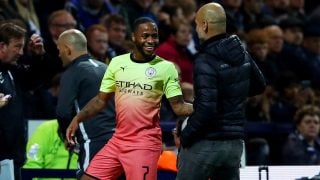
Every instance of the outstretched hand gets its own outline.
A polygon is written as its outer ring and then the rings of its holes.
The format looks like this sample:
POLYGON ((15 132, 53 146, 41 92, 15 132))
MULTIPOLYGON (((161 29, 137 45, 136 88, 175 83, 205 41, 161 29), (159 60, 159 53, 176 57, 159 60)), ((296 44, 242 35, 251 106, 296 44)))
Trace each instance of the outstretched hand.
POLYGON ((76 118, 76 117, 74 118, 73 119, 69 125, 66 132, 66 138, 68 142, 69 143, 73 145, 77 144, 76 143, 74 140, 75 133, 79 127, 79 123, 76 118))

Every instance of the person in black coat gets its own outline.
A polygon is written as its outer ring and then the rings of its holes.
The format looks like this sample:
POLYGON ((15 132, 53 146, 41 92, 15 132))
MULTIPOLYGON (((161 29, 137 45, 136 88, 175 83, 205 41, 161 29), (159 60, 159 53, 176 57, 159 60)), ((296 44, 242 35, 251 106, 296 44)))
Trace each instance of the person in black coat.
POLYGON ((200 8, 195 16, 196 28, 199 38, 203 42, 194 63, 194 91, 195 89, 194 111, 187 121, 187 124, 180 134, 180 139, 182 147, 179 156, 177 179, 239 179, 239 173, 240 161, 243 149, 243 145, 245 116, 245 105, 247 97, 262 93, 265 88, 265 81, 263 75, 242 45, 240 39, 235 35, 228 36, 226 33, 226 17, 225 12, 221 5, 214 3, 208 3, 200 8))
POLYGON ((6 101, 0 109, 0 140, 1 144, 0 153, 0 161, 7 159, 11 159, 13 160, 15 180, 21 179, 20 171, 26 159, 27 123, 25 116, 25 110, 26 106, 24 103, 24 97, 27 91, 39 79, 34 79, 37 78, 31 75, 37 63, 45 63, 46 59, 41 56, 45 54, 41 37, 35 34, 31 36, 27 43, 25 41, 27 30, 11 22, 5 22, 0 25, 0 94, 2 93, 0 100, 2 101, 6 101), (24 53, 24 44, 28 44, 28 50, 33 54, 39 56, 29 59, 30 61, 35 60, 29 66, 20 64, 19 60, 20 60, 24 53))

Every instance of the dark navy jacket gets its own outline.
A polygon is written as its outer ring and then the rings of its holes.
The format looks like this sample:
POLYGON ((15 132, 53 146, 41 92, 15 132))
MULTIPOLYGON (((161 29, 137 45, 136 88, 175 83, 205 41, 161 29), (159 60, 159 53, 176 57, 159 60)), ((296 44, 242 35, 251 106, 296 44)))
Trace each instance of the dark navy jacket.
POLYGON ((194 87, 195 93, 194 108, 194 112, 189 118, 186 128, 182 131, 180 139, 183 147, 191 146, 196 141, 204 139, 215 140, 240 139, 244 137, 245 109, 246 98, 263 92, 265 85, 265 81, 263 75, 244 48, 241 44, 240 39, 235 35, 228 37, 225 33, 211 38, 203 43, 197 56, 194 63, 194 87))
POLYGON ((27 136, 27 130, 26 121, 24 118, 24 112, 22 94, 22 90, 19 83, 17 83, 14 75, 9 66, 0 63, 0 92, 6 94, 10 94, 12 97, 6 106, 0 108, 0 141, 1 145, 0 150, 0 161, 4 159, 13 159, 16 166, 21 167, 24 163, 26 158, 25 155, 27 136))
MULTIPOLYGON (((87 54, 79 57, 71 63, 61 77, 60 86, 60 91, 58 101, 57 110, 58 122, 64 134, 66 129, 73 118, 77 113, 77 109, 81 110, 92 98, 98 94, 103 76, 106 70, 106 64, 93 59, 87 54)), ((106 108, 91 119, 83 122, 83 128, 80 127, 77 133, 77 136, 79 143, 84 143, 84 141, 102 141, 106 142, 113 134, 115 126, 115 116, 114 101, 110 100, 106 108)))

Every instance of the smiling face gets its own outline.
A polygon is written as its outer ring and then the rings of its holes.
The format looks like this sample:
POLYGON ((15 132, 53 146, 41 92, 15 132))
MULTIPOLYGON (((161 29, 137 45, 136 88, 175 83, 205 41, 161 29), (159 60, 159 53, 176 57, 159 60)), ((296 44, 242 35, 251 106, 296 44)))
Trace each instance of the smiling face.
POLYGON ((147 22, 139 25, 138 26, 137 30, 133 33, 132 40, 135 44, 136 48, 134 52, 133 51, 134 57, 138 60, 144 60, 154 56, 154 51, 159 42, 158 31, 157 25, 151 22, 147 22))

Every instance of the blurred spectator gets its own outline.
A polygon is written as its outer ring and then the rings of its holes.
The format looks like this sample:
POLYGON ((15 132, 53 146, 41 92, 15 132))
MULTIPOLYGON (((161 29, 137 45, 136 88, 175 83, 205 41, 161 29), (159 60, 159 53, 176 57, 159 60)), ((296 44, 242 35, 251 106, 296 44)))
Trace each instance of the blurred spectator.
POLYGON ((192 31, 193 37, 188 46, 189 51, 193 54, 196 54, 197 52, 197 48, 199 45, 199 41, 198 36, 195 29, 195 17, 197 8, 197 4, 196 0, 179 0, 175 1, 176 5, 182 8, 183 18, 184 19, 186 20, 193 26, 192 31))
POLYGON ((174 1, 177 6, 182 8, 182 11, 184 19, 188 21, 190 23, 194 23, 194 21, 196 13, 197 8, 197 4, 196 0, 178 0, 174 1))
POLYGON ((320 165, 320 141, 319 137, 320 121, 320 111, 318 107, 314 106, 305 106, 298 110, 293 121, 295 126, 295 132, 290 133, 288 137, 287 141, 283 147, 283 165, 320 165))
POLYGON ((51 37, 54 43, 56 43, 60 34, 66 30, 74 28, 76 28, 77 24, 77 22, 75 19, 68 11, 64 10, 57 10, 59 11, 55 11, 51 14, 50 15, 48 19, 48 26, 51 37))
POLYGON ((48 86, 48 88, 42 88, 38 91, 34 95, 39 97, 40 102, 38 103, 39 105, 37 111, 38 109, 39 113, 43 113, 38 117, 41 119, 51 119, 56 118, 56 112, 57 100, 60 87, 60 83, 61 73, 57 73, 52 79, 48 86))
POLYGON ((173 62, 178 65, 181 70, 181 85, 184 92, 190 92, 188 93, 184 93, 185 100, 191 102, 193 101, 193 87, 192 83, 193 83, 192 77, 193 69, 193 59, 192 55, 187 48, 187 47, 190 42, 192 38, 191 25, 185 21, 181 21, 172 25, 172 32, 170 37, 166 41, 159 45, 155 52, 158 55, 163 58, 173 62))
POLYGON ((109 47, 108 40, 108 34, 106 28, 102 25, 96 24, 91 26, 86 30, 85 34, 87 38, 88 42, 88 49, 91 56, 93 56, 93 58, 98 60, 104 63, 108 63, 110 61, 110 57, 107 56, 107 52, 109 47))
POLYGON ((68 11, 64 10, 57 10, 59 11, 55 11, 51 14, 50 15, 48 19, 48 24, 49 36, 44 38, 46 52, 52 56, 54 62, 52 62, 51 73, 54 74, 59 73, 57 72, 62 72, 63 68, 62 66, 62 62, 58 55, 59 54, 56 45, 57 40, 60 34, 64 31, 70 29, 75 28, 77 24, 76 20, 73 17, 68 11))
POLYGON ((291 67, 292 61, 293 60, 284 58, 283 51, 284 40, 283 33, 282 29, 277 25, 270 25, 266 27, 265 26, 264 30, 267 36, 268 48, 267 62, 268 64, 268 70, 265 75, 270 84, 273 85, 282 74, 290 73, 294 75, 292 68, 291 67))
POLYGON ((306 24, 304 30, 304 39, 302 44, 303 48, 302 58, 308 69, 306 70, 309 74, 309 78, 311 82, 312 87, 318 90, 320 89, 320 78, 319 80, 320 74, 320 25, 318 20, 316 19, 311 19, 306 22, 306 24))
POLYGON ((83 31, 84 31, 89 27, 94 24, 100 23, 99 22, 101 17, 102 17, 107 14, 110 14, 111 12, 105 0, 68 0, 65 5, 65 9, 71 13, 78 23, 78 27, 83 31))
POLYGON ((16 10, 12 6, 9 2, 11 2, 12 1, 5 0, 1 0, 0 3, 0 21, 1 23, 7 21, 13 22, 24 28, 28 31, 28 27, 26 22, 24 20, 16 10))
POLYGON ((136 19, 140 17, 147 17, 153 19, 157 24, 158 22, 158 20, 156 16, 152 10, 152 6, 154 2, 154 0, 124 0, 121 7, 120 6, 119 14, 123 16, 127 25, 127 36, 130 37, 133 30, 133 24, 136 19))
POLYGON ((280 21, 280 26, 283 31, 284 43, 282 51, 282 60, 287 63, 286 64, 289 70, 293 72, 297 77, 299 81, 305 80, 308 78, 307 74, 307 68, 306 64, 302 61, 300 57, 302 53, 301 45, 303 41, 303 32, 304 22, 301 20, 295 17, 288 17, 280 21))
MULTIPOLYGON (((268 50, 267 35, 264 30, 260 29, 254 29, 249 31, 245 40, 246 44, 247 50, 265 77, 269 69, 268 64, 266 61, 268 50)), ((269 122, 271 121, 269 112, 270 108, 270 105, 273 100, 274 96, 274 89, 269 86, 267 86, 263 94, 258 95, 253 97, 249 97, 246 106, 246 116, 249 121, 264 121, 269 122)), ((267 84, 270 81, 266 78, 267 84)))
POLYGON ((5 20, 16 19, 22 19, 22 18, 14 9, 11 5, 10 3, 9 5, 9 0, 1 0, 0 3, 0 19, 1 21, 5 20))
POLYGON ((28 24, 29 30, 32 33, 41 34, 39 21, 37 13, 35 10, 33 2, 35 0, 14 0, 9 2, 13 3, 11 4, 25 21, 28 24))
POLYGON ((298 46, 302 44, 303 38, 303 32, 304 22, 301 20, 297 18, 293 17, 289 17, 280 21, 279 25, 283 32, 283 35, 285 43, 293 44, 294 45, 298 46))
POLYGON ((104 25, 107 30, 108 36, 108 42, 110 47, 108 51, 108 54, 110 59, 116 56, 124 54, 128 52, 129 52, 129 50, 126 46, 126 39, 127 25, 125 19, 120 15, 117 14, 113 15, 108 15, 103 18, 101 23, 104 25))
POLYGON ((243 0, 242 3, 241 11, 240 11, 243 16, 243 21, 244 31, 247 32, 251 29, 255 28, 259 25, 256 23, 258 23, 262 20, 262 16, 261 12, 263 5, 263 0, 243 0))
POLYGON ((110 14, 118 14, 121 4, 123 1, 124 0, 105 0, 107 6, 110 11, 110 14))
POLYGON ((37 0, 33 0, 33 2, 36 13, 38 16, 41 31, 41 35, 44 37, 47 37, 49 33, 48 30, 48 21, 50 14, 51 14, 55 11, 63 9, 66 1, 69 1, 67 0, 57 0, 51 1, 37 0))
POLYGON ((294 114, 295 114, 298 108, 302 106, 299 94, 300 89, 300 85, 298 80, 295 75, 289 72, 285 73, 281 73, 281 74, 277 79, 274 85, 275 89, 278 93, 278 94, 273 103, 271 104, 270 111, 271 120, 276 123, 291 122, 293 121, 294 114))
POLYGON ((320 9, 320 1, 309 0, 305 0, 304 7, 306 14, 309 16, 315 12, 317 8, 319 11, 320 9))
POLYGON ((264 3, 264 7, 263 5, 262 12, 263 16, 267 16, 271 18, 277 23, 283 18, 284 18, 288 16, 288 8, 290 4, 290 0, 265 0, 264 3))
POLYGON ((254 60, 257 65, 264 75, 266 75, 267 67, 266 60, 268 52, 268 37, 265 31, 261 29, 253 29, 248 32, 245 40, 246 44, 246 47, 248 51, 254 60))
POLYGON ((305 12, 305 6, 304 8, 305 2, 305 0, 290 0, 289 6, 288 9, 288 17, 292 17, 300 19, 301 21, 305 21, 307 16, 305 12))
MULTIPOLYGON (((20 169, 25 162, 26 134, 26 130, 27 128, 25 118, 25 109, 23 97, 27 90, 26 88, 31 85, 28 73, 32 70, 32 66, 28 69, 24 66, 18 64, 18 59, 22 56, 26 38, 26 30, 12 23, 4 23, 0 25, 0 92, 7 95, 12 95, 6 106, 0 108, 0 115, 1 119, 0 124, 0 140, 1 144, 0 153, 0 161, 6 159, 13 159, 14 163, 14 169, 15 179, 17 180, 21 179, 20 169)), ((40 36, 33 34, 28 41, 28 50, 35 55, 32 59, 35 63, 40 63, 42 60, 45 64, 45 59, 41 59, 45 53, 42 40, 40 36)), ((37 79, 30 79, 33 80, 37 79)))
POLYGON ((184 19, 182 7, 175 5, 164 5, 159 11, 157 15, 157 16, 159 20, 159 42, 160 44, 169 38, 172 32, 171 26, 174 24, 177 24, 180 20, 184 19))
POLYGON ((27 146, 27 161, 23 168, 38 169, 77 169, 77 154, 73 153, 73 152, 66 149, 64 140, 60 134, 57 120, 55 119, 53 120, 49 120, 44 122, 38 126, 28 141, 27 146))
POLYGON ((242 0, 221 0, 221 4, 222 4, 225 10, 228 21, 227 22, 227 33, 230 34, 236 34, 242 37, 244 30, 244 19, 243 15, 240 11, 241 6, 242 4, 242 0))
POLYGON ((268 46, 269 50, 268 52, 272 54, 279 53, 281 52, 283 45, 283 32, 281 28, 277 25, 271 25, 267 26, 263 29, 266 31, 268 46))

